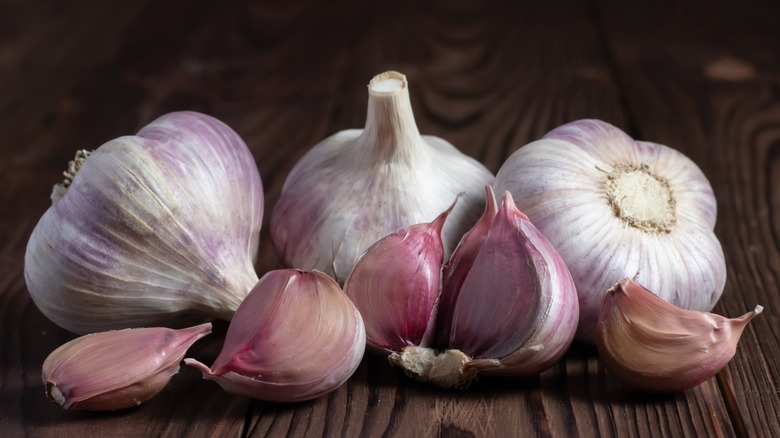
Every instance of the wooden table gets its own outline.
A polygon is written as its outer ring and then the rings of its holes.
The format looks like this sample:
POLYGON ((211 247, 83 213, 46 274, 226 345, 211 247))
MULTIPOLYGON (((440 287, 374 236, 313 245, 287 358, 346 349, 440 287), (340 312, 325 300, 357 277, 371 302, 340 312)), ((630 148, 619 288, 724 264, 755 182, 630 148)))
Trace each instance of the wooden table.
MULTIPOLYGON (((5 0, 0 1, 0 384, 0 436, 449 436, 768 436, 780 427, 780 149, 780 5, 777 1, 701 2, 628 2, 608 0, 519 2, 420 1, 362 2, 193 0, 105 2, 94 0, 49 1, 5 0), (626 390, 604 370, 594 348, 576 344, 561 363, 536 377, 521 379, 483 378, 465 392, 444 391, 411 381, 377 357, 366 357, 353 378, 337 391, 313 401, 289 405, 261 402, 230 395, 192 369, 183 369, 157 398, 138 408, 111 413, 65 412, 45 399, 40 378, 42 360, 55 348, 74 336, 47 321, 30 300, 23 277, 23 258, 29 234, 49 203, 49 192, 77 148, 94 148, 112 138, 131 133, 162 113, 182 109, 202 111, 223 120, 243 137, 255 155, 266 189, 266 212, 271 212, 289 168, 316 142, 339 130, 364 126, 367 81, 374 75, 391 68, 407 74, 420 131, 447 139, 495 172, 510 153, 562 123, 585 117, 607 120, 635 137, 674 146, 697 162, 711 181, 720 207, 716 232, 722 243, 729 268, 726 289, 714 312, 734 317, 762 303, 766 311, 746 330, 734 360, 716 377, 682 394, 649 397, 626 390)), ((262 273, 279 265, 265 227, 257 270, 262 273)), ((218 349, 221 338, 212 336, 199 350, 218 349)))

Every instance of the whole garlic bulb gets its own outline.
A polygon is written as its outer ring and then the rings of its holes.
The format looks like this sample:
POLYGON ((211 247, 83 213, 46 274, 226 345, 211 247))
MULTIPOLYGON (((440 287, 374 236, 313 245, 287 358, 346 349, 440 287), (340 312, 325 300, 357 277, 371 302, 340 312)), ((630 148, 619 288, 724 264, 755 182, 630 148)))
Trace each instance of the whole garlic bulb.
POLYGON ((229 319, 258 279, 253 266, 257 251, 263 211, 263 187, 254 159, 241 138, 225 124, 209 116, 192 112, 177 112, 165 115, 148 124, 134 136, 125 136, 109 141, 91 153, 81 153, 71 165, 65 184, 56 186, 52 197, 53 205, 44 213, 29 239, 25 256, 25 278, 32 299, 44 315, 60 326, 75 333, 85 333, 141 326, 189 325, 213 318, 229 319))
POLYGON ((594 344, 599 307, 606 291, 623 278, 632 277, 674 305, 685 309, 704 311, 712 309, 722 293, 726 278, 725 258, 719 242, 713 231, 716 219, 716 201, 710 184, 699 168, 686 156, 664 145, 634 140, 616 127, 598 120, 580 120, 556 128, 539 140, 523 146, 509 157, 498 172, 494 185, 496 191, 511 191, 517 205, 554 245, 569 267, 577 288, 580 304, 580 323, 576 338, 594 344))
POLYGON ((279 269, 265 274, 240 306, 229 326, 223 348, 211 368, 194 359, 185 359, 185 363, 200 370, 204 378, 216 381, 227 392, 269 401, 294 402, 312 399, 337 389, 353 374, 361 362, 366 347, 366 333, 361 315, 334 280, 320 272, 308 272, 290 269, 279 269))
POLYGON ((493 181, 493 174, 475 160, 463 154, 443 139, 432 136, 421 136, 415 123, 405 75, 391 71, 375 76, 369 84, 368 112, 365 128, 338 132, 312 148, 294 167, 285 181, 280 198, 272 211, 270 233, 276 252, 287 266, 309 270, 316 269, 332 276, 340 283, 344 281, 359 256, 373 243, 388 234, 415 224, 430 221, 446 208, 457 193, 465 193, 444 229, 445 252, 449 254, 461 237, 479 216, 484 202, 483 187, 493 181))

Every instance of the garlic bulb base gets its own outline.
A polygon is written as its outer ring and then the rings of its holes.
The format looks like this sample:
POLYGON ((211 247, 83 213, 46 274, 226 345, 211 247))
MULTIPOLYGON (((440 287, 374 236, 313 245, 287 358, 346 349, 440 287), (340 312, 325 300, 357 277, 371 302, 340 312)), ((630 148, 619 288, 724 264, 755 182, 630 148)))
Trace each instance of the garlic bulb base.
POLYGON ((447 389, 467 389, 477 374, 477 369, 467 366, 471 360, 469 356, 457 349, 447 350, 440 352, 430 348, 414 346, 410 346, 399 352, 393 352, 387 357, 391 364, 402 369, 406 375, 420 381, 432 384, 447 389))
POLYGON ((670 232, 676 223, 676 201, 668 180, 651 171, 647 164, 629 164, 615 166, 607 177, 607 188, 606 195, 617 217, 621 219, 628 225, 646 232, 670 232))

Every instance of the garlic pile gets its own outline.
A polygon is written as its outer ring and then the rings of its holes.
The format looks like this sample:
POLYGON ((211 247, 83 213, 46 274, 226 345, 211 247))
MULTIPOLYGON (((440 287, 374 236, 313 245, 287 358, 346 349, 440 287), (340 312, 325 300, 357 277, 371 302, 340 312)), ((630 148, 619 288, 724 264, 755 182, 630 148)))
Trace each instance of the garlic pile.
POLYGON ((633 140, 618 128, 598 120, 579 120, 554 129, 541 139, 520 148, 507 159, 497 174, 494 186, 495 191, 510 190, 518 206, 553 244, 570 269, 578 291, 580 308, 580 324, 577 335, 578 339, 594 344, 599 307, 605 291, 623 278, 632 276, 675 306, 693 310, 711 310, 722 293, 726 278, 725 260, 720 244, 713 231, 716 219, 716 202, 709 182, 693 162, 678 151, 659 144, 633 140))
POLYGON ((734 356, 739 339, 748 322, 764 309, 760 306, 743 316, 732 319, 709 313, 681 309, 665 301, 652 292, 628 279, 624 279, 609 289, 604 297, 599 314, 597 343, 599 354, 606 367, 615 378, 629 387, 647 392, 674 392, 689 389, 712 377, 724 367, 734 356))
POLYGON ((164 328, 141 328, 102 332, 85 335, 60 346, 47 357, 41 370, 47 397, 67 410, 84 410, 101 411, 122 409, 137 406, 158 394, 178 371, 180 363, 188 348, 199 339, 211 332, 211 323, 179 330, 164 328))
POLYGON ((322 273, 284 269, 267 272, 259 281, 239 307, 230 323, 223 348, 211 368, 193 359, 185 359, 185 363, 200 370, 204 378, 216 381, 225 391, 267 401, 294 402, 312 399, 337 389, 355 372, 365 352, 366 339, 365 328, 360 314, 335 281, 322 273))
POLYGON ((334 277, 340 284, 344 281, 359 256, 372 244, 386 235, 414 224, 430 221, 443 210, 458 193, 465 193, 443 230, 445 253, 449 254, 461 237, 479 216, 484 200, 482 188, 493 181, 493 175, 482 164, 458 151, 453 145, 438 137, 420 135, 415 123, 405 75, 391 71, 376 76, 370 81, 367 119, 364 130, 353 129, 338 132, 315 146, 294 166, 284 183, 281 196, 270 217, 270 233, 276 252, 287 266, 308 270, 316 269, 334 277))
POLYGON ((263 211, 263 187, 254 159, 245 144, 233 130, 214 118, 193 112, 178 112, 165 115, 148 124, 134 136, 125 136, 109 141, 90 154, 80 153, 66 174, 66 182, 55 187, 52 206, 46 211, 33 231, 26 250, 24 272, 30 295, 43 314, 60 326, 75 333, 85 333, 130 327, 165 325, 186 325, 214 318, 229 319, 257 280, 253 265, 257 250, 263 211))
POLYGON ((345 285, 345 290, 365 318, 368 343, 374 352, 387 355, 389 360, 413 377, 445 387, 464 388, 478 373, 514 376, 535 374, 547 368, 561 358, 572 342, 577 325, 578 305, 573 281, 565 265, 552 246, 516 207, 510 194, 506 191, 500 211, 496 208, 492 191, 487 187, 488 204, 482 217, 464 237, 444 269, 442 286, 443 247, 440 232, 454 204, 431 223, 416 225, 392 234, 377 242, 357 262, 345 285))

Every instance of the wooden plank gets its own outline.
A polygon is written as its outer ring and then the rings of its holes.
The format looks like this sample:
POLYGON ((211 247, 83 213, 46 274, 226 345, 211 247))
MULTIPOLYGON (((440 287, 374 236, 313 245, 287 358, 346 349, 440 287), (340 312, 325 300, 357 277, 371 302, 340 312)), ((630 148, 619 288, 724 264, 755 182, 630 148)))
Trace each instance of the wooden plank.
POLYGON ((614 49, 617 72, 639 135, 647 139, 675 147, 695 160, 712 182, 719 204, 717 233, 722 242, 727 261, 729 277, 723 297, 715 309, 716 313, 737 317, 760 303, 766 310, 746 331, 734 359, 717 378, 737 433, 746 436, 760 436, 780 428, 779 365, 780 361, 778 275, 780 248, 777 237, 778 198, 778 148, 780 144, 780 105, 778 101, 778 83, 780 35, 777 31, 778 3, 757 1, 721 4, 717 8, 695 3, 654 4, 640 10, 619 2, 605 1, 601 8, 610 46, 614 49))

